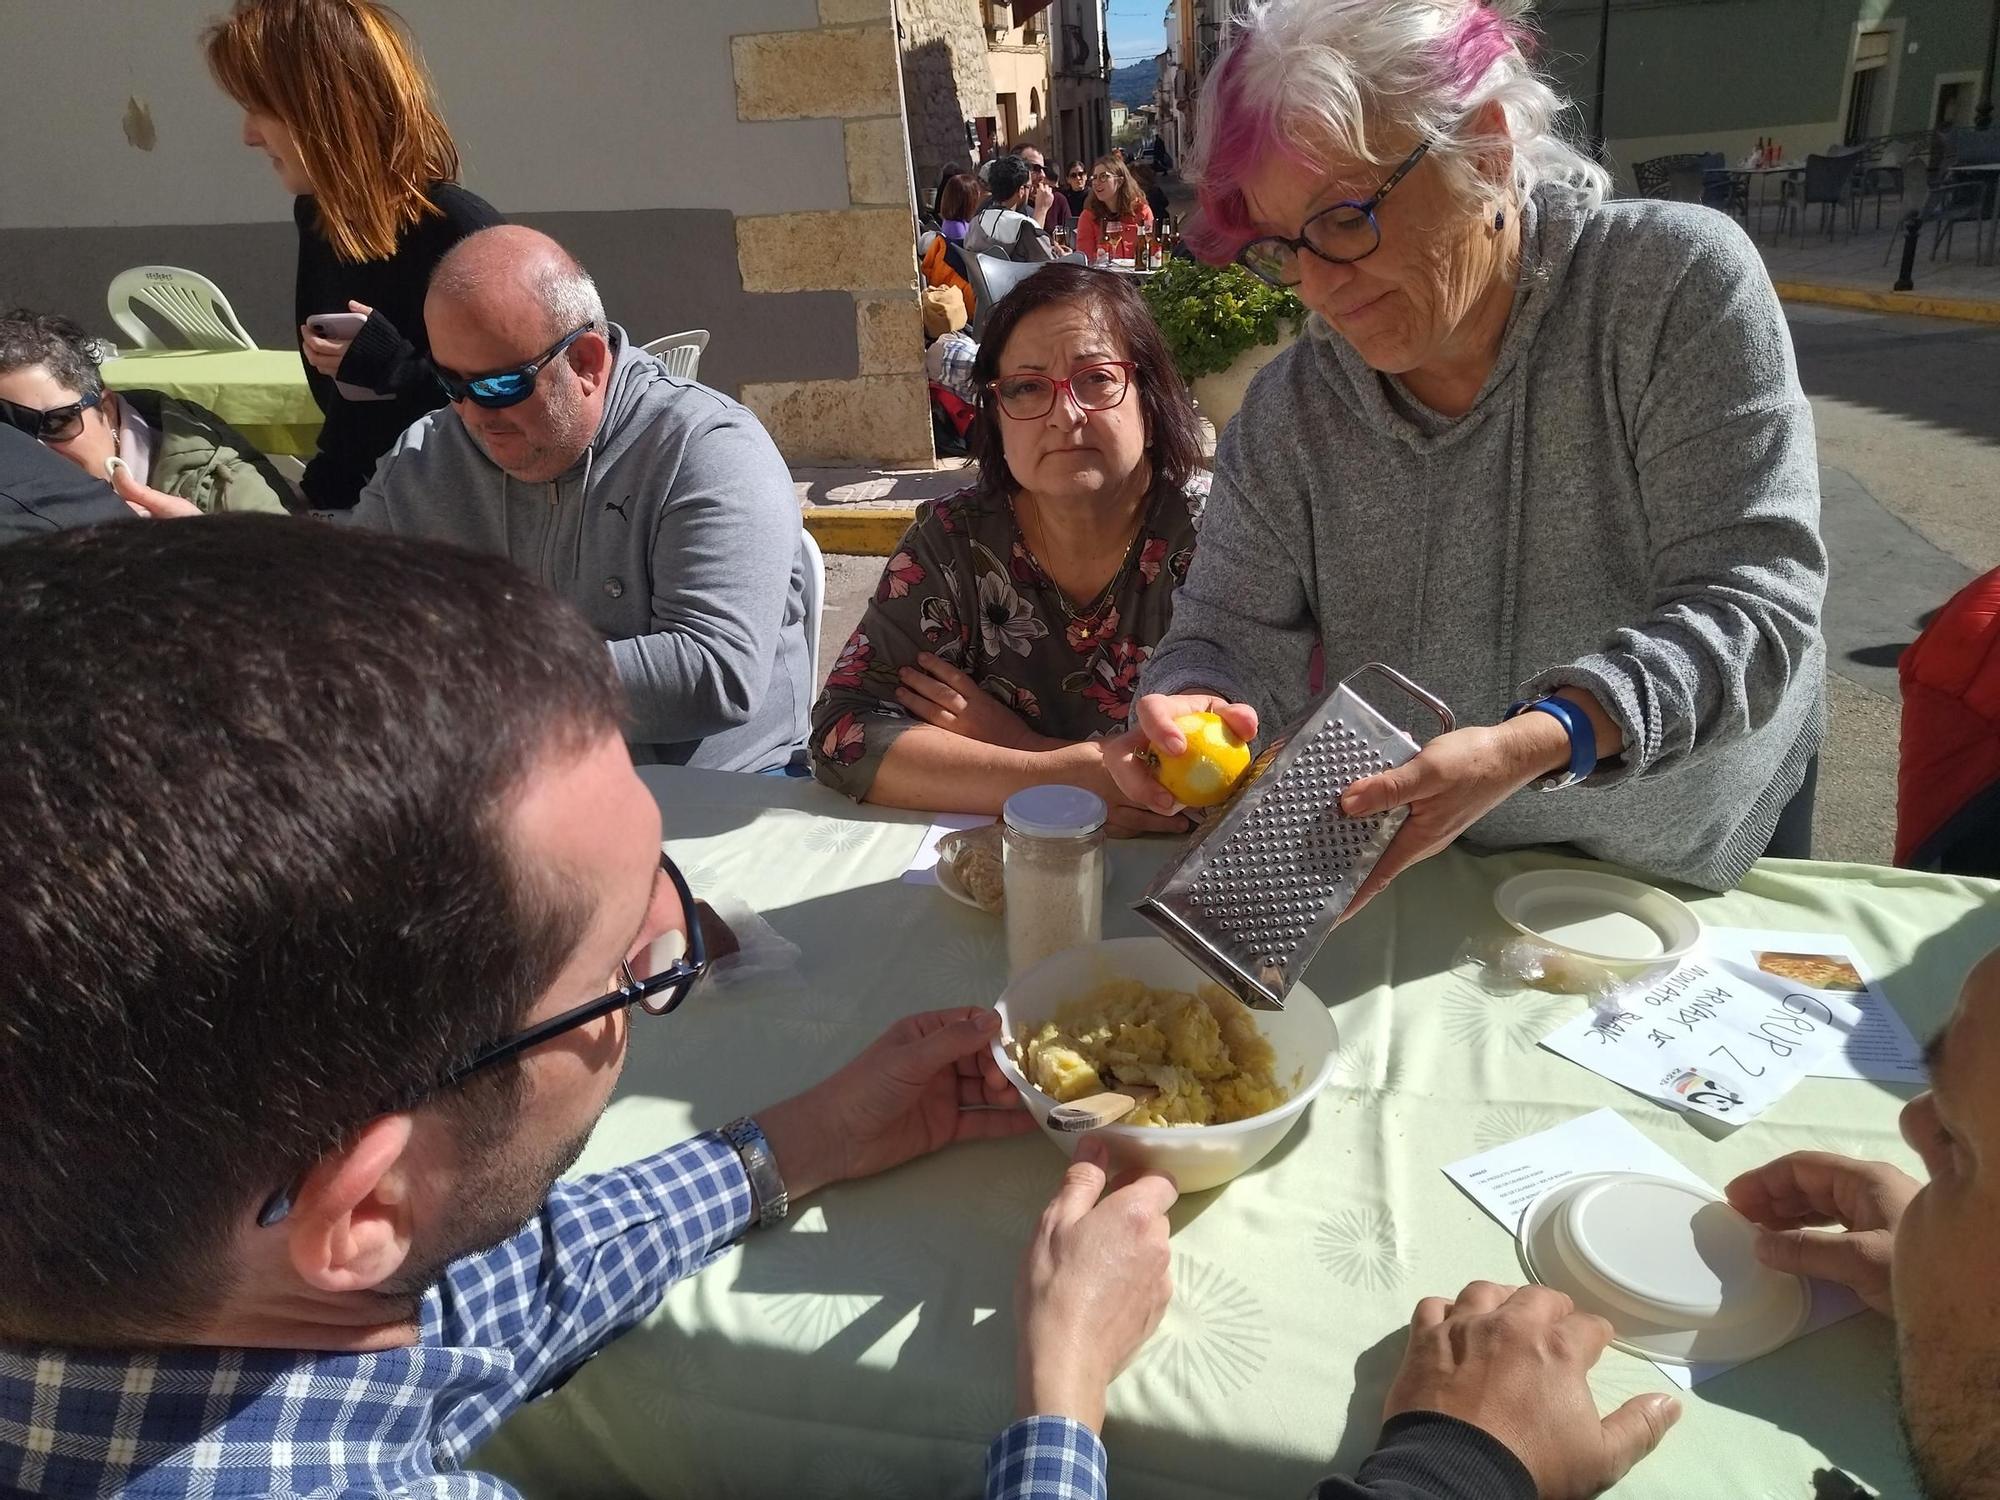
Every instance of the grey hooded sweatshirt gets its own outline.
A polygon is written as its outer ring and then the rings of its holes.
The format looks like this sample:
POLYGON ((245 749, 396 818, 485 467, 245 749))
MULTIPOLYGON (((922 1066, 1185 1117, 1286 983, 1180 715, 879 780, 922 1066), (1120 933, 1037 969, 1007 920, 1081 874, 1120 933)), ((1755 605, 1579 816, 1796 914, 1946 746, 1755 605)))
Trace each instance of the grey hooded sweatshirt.
POLYGON ((582 457, 551 484, 527 484, 512 479, 486 456, 451 407, 432 413, 407 429, 383 458, 347 522, 375 529, 442 540, 506 556, 575 606, 607 639, 630 704, 628 734, 635 760, 755 772, 787 764, 806 741, 811 701, 801 518, 788 468, 753 413, 714 390, 671 374, 612 325, 614 367, 599 428, 582 457))
MULTIPOLYGON (((1526 204, 1519 283, 1497 363, 1470 411, 1453 420, 1425 408, 1315 316, 1299 342, 1261 371, 1223 437, 1200 547, 1168 632, 1141 679, 1148 694, 1206 688, 1253 705, 1274 730, 1307 706, 1310 652, 1322 644, 1328 686, 1372 659, 1387 662, 1446 700, 1462 726, 1497 723, 1512 701, 1586 688, 1622 728, 1625 750, 1577 788, 1519 791, 1471 826, 1469 841, 1490 849, 1561 843, 1654 876, 1722 890, 1737 883, 1760 855, 1821 742, 1826 716, 1821 608, 1826 582, 1813 428, 1781 309, 1754 246, 1727 217, 1706 208, 1641 200, 1588 207, 1569 190, 1542 188, 1526 204)), ((1373 679, 1356 686, 1391 717, 1428 738, 1438 728, 1427 712, 1373 679)))

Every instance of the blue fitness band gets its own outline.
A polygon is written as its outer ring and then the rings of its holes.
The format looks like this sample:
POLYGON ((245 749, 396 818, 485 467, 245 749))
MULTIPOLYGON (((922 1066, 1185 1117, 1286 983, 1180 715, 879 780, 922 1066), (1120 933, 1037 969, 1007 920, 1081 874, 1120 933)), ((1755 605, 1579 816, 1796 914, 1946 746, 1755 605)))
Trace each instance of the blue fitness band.
POLYGON ((1538 784, 1543 790, 1555 790, 1579 784, 1593 773, 1597 763, 1595 730, 1587 714, 1575 705, 1560 698, 1546 697, 1537 700, 1516 702, 1510 706, 1503 718, 1507 720, 1529 711, 1541 711, 1558 720, 1566 731, 1570 748, 1570 760, 1567 772, 1542 779, 1538 784))

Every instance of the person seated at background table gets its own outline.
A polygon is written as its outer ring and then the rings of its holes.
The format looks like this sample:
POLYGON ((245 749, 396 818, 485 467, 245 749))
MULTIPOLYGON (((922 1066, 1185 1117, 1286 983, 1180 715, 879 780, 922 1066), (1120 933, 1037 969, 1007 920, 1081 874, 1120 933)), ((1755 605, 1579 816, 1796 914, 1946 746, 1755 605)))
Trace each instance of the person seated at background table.
POLYGON ((1089 171, 1081 161, 1073 161, 1066 169, 1063 183, 1059 189, 1071 211, 1072 223, 1081 213, 1087 200, 1089 189, 1089 171))
POLYGON ((956 175, 974 175, 974 168, 970 162, 962 160, 955 163, 947 163, 942 168, 926 204, 933 221, 943 219, 943 194, 946 186, 956 175))
POLYGON ((1897 663, 1901 698, 1894 863, 1902 867, 1992 878, 2000 877, 2000 567, 1973 579, 1943 604, 1897 663))
POLYGON ((1127 805, 1104 768, 1101 740, 1123 727, 1139 671, 1167 626, 1175 592, 1189 565, 1205 489, 1198 419, 1157 326, 1137 291, 1121 279, 1065 263, 1037 271, 996 304, 972 369, 978 404, 971 435, 979 479, 973 487, 921 506, 815 705, 811 741, 815 775, 849 797, 893 807, 996 812, 1011 792, 1043 781, 1091 787, 1110 801, 1115 832, 1172 831, 1183 823, 1127 805))
POLYGON ((501 226, 468 237, 440 263, 424 306, 434 357, 452 404, 414 424, 385 456, 349 520, 374 529, 441 539, 508 556, 573 604, 607 640, 631 706, 629 729, 638 759, 736 771, 805 771, 803 748, 811 697, 802 528, 789 469, 755 416, 719 392, 674 375, 609 322, 592 278, 555 240, 522 226, 501 226))
POLYGON ((2000 1408, 1993 1399, 1995 1370, 2000 1370, 2000 1299, 1994 1295, 2000 1239, 2000 950, 1972 969, 1951 1019, 1926 1048, 1931 1087, 1902 1110, 1901 1135, 1922 1161, 1930 1180, 1922 1185, 1891 1165, 1810 1151, 1791 1154, 1736 1178, 1725 1190, 1732 1205, 1766 1230, 1757 1254, 1776 1270, 1843 1283, 1896 1324, 1896 1387, 1909 1450, 1925 1500, 1982 1500, 2000 1493, 2000 1408))
POLYGON ((1048 242, 1024 208, 1027 199, 1030 173, 1018 155, 1005 155, 993 160, 987 181, 991 196, 987 206, 976 213, 968 227, 963 246, 967 251, 1000 259, 1028 262, 1049 261, 1054 257, 1048 242))
POLYGON ((239 0, 228 17, 210 27, 203 41, 210 70, 220 87, 244 111, 243 142, 269 157, 281 185, 293 195, 299 246, 295 309, 307 381, 325 419, 301 485, 309 506, 323 511, 353 507, 378 460, 406 428, 445 400, 426 362, 431 348, 423 312, 424 290, 437 263, 464 235, 502 221, 491 205, 459 184, 459 157, 412 39, 396 14, 371 0, 239 0), (352 336, 322 337, 308 325, 317 314, 366 314, 366 321, 352 336), (336 389, 335 382, 378 392, 380 399, 352 399, 336 389))
MULTIPOLYGON (((1262 371, 1222 437, 1201 555, 1143 683, 1134 729, 1114 761, 1129 801, 1173 805, 1136 756, 1148 741, 1178 752, 1177 715, 1215 707, 1244 735, 1302 712, 1311 651, 1322 645, 1328 683, 1381 660, 1438 694, 1465 727, 1433 738, 1413 761, 1349 787, 1341 808, 1357 817, 1407 805, 1410 815, 1358 896, 1365 903, 1404 867, 1465 835, 1485 849, 1557 844, 1661 878, 1713 889, 1733 887, 1762 854, 1809 858, 1813 778, 1827 717, 1820 613, 1827 578, 1812 423, 1782 312, 1757 252, 1736 224, 1694 205, 1605 198, 1608 176, 1555 132, 1563 104, 1528 64, 1508 1, 1273 0, 1245 14, 1205 93, 1193 168, 1202 194, 1196 249, 1296 290, 1313 313, 1303 336, 1262 371)), ((1435 729, 1423 709, 1377 692, 1392 717, 1435 729)))
MULTIPOLYGON (((814 1089, 615 1170, 563 1182, 617 1082, 633 1004, 659 1016, 692 1002, 708 956, 685 879, 661 851, 661 814, 622 744, 623 695, 593 630, 505 560, 426 543, 236 516, 204 526, 115 526, 29 539, 0 554, 0 820, 16 841, 0 904, 9 1000, 0 1040, 0 1189, 0 1491, 13 1495, 514 1494, 463 1461, 498 1425, 652 1310, 669 1287, 814 1192, 961 1142, 1032 1132, 1032 1118, 990 1060, 994 1013, 975 1007, 908 1015, 814 1089)), ((1166 1178, 1141 1176, 1107 1193, 1099 1165, 1072 1165, 1030 1241, 1017 1294, 1019 1412, 988 1454, 988 1495, 1065 1500, 1049 1468, 1099 1465, 1105 1385, 1158 1323, 1170 1293, 1166 1178)))
POLYGON ((938 196, 939 233, 952 244, 963 244, 970 223, 984 197, 984 190, 976 177, 969 173, 953 175, 945 182, 938 196))
POLYGON ((1044 155, 1038 147, 1024 145, 1018 153, 1030 172, 1030 183, 1023 209, 1044 232, 1052 236, 1069 228, 1073 217, 1070 208, 1049 174, 1044 155))
POLYGON ((117 457, 152 489, 191 501, 203 512, 285 511, 289 486, 256 448, 217 416, 191 401, 150 390, 107 391, 102 384, 96 341, 68 318, 17 308, 0 315, 0 419, 17 427, 99 480, 108 480, 107 460, 117 457))
POLYGON ((1130 168, 1118 156, 1102 156, 1090 171, 1090 196, 1077 220, 1076 247, 1087 264, 1094 262, 1101 246, 1114 258, 1133 259, 1139 229, 1153 227, 1153 212, 1130 168))
POLYGON ((1128 168, 1139 187, 1157 229, 1165 226, 1169 218, 1170 204, 1158 173, 1148 160, 1143 159, 1138 162, 1129 164, 1128 168))

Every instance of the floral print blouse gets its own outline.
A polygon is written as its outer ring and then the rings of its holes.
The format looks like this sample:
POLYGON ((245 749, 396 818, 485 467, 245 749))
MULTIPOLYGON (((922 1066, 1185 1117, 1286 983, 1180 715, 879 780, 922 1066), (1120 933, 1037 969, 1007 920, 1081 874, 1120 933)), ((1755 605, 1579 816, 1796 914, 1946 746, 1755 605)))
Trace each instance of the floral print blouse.
POLYGON ((1072 610, 1023 539, 1008 498, 971 488, 924 504, 885 567, 873 601, 842 651, 814 708, 810 746, 814 772, 820 781, 857 800, 865 799, 886 749, 906 730, 919 724, 895 699, 899 670, 927 651, 964 671, 1041 735, 1073 742, 1123 730, 1142 668, 1168 627, 1174 592, 1187 576, 1210 477, 1202 472, 1181 493, 1156 493, 1127 558, 1105 594, 1072 610))

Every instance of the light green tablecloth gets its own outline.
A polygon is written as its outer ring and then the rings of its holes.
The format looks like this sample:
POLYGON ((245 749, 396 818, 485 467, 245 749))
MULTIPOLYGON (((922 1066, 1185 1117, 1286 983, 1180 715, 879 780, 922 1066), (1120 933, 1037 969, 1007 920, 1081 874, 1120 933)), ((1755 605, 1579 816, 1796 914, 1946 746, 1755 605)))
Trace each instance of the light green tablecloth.
POLYGON ((222 417, 266 454, 313 455, 323 417, 310 391, 298 350, 256 350, 214 351, 132 351, 105 362, 102 372, 107 387, 152 389, 194 401, 222 417))
MULTIPOLYGON (((1112 1390, 1106 1433, 1116 1497, 1298 1496, 1323 1471, 1352 1469, 1370 1448, 1413 1304, 1476 1278, 1521 1281, 1510 1235, 1452 1187, 1441 1165, 1608 1104, 1715 1185, 1760 1160, 1809 1145, 1915 1165, 1896 1135, 1899 1096, 1878 1084, 1808 1079, 1767 1115, 1722 1142, 1535 1045, 1577 1001, 1496 1001, 1454 965, 1469 936, 1494 924, 1489 892, 1508 873, 1562 862, 1535 854, 1478 859, 1453 853, 1418 866, 1325 948, 1306 979, 1335 1010, 1344 1045, 1336 1083, 1260 1169, 1174 1210, 1177 1299, 1162 1328, 1112 1390)), ((536 1495, 941 1497, 977 1495, 984 1447, 1011 1416, 1011 1287, 1021 1246, 1060 1176, 1061 1156, 1040 1135, 961 1148, 872 1181, 831 1189, 671 1292, 660 1310, 476 1455, 536 1495)), ((1004 983, 1004 946, 998 922, 899 878, 918 842, 922 815, 875 817, 808 783, 650 768, 671 843, 695 890, 746 900, 804 954, 796 971, 741 992, 707 992, 665 1021, 635 1015, 627 1073, 581 1169, 623 1162, 796 1091, 845 1061, 899 1013, 993 999, 1004 983)), ((1805 1500, 1815 1469, 1835 1465, 1890 1496, 1908 1494, 1888 1391, 1892 1330, 1867 1313, 1700 1385, 1662 1449, 1616 1489, 1620 1497, 1805 1500)), ((1920 1036, 1940 1023, 1974 957, 2000 943, 2000 885, 1866 867, 1767 862, 1734 894, 1695 901, 1707 922, 1849 933, 1920 1036)), ((1145 931, 1129 908, 1169 845, 1115 844, 1106 935, 1145 931)), ((1611 1351, 1593 1378, 1605 1406, 1667 1382, 1651 1365, 1611 1351)))

